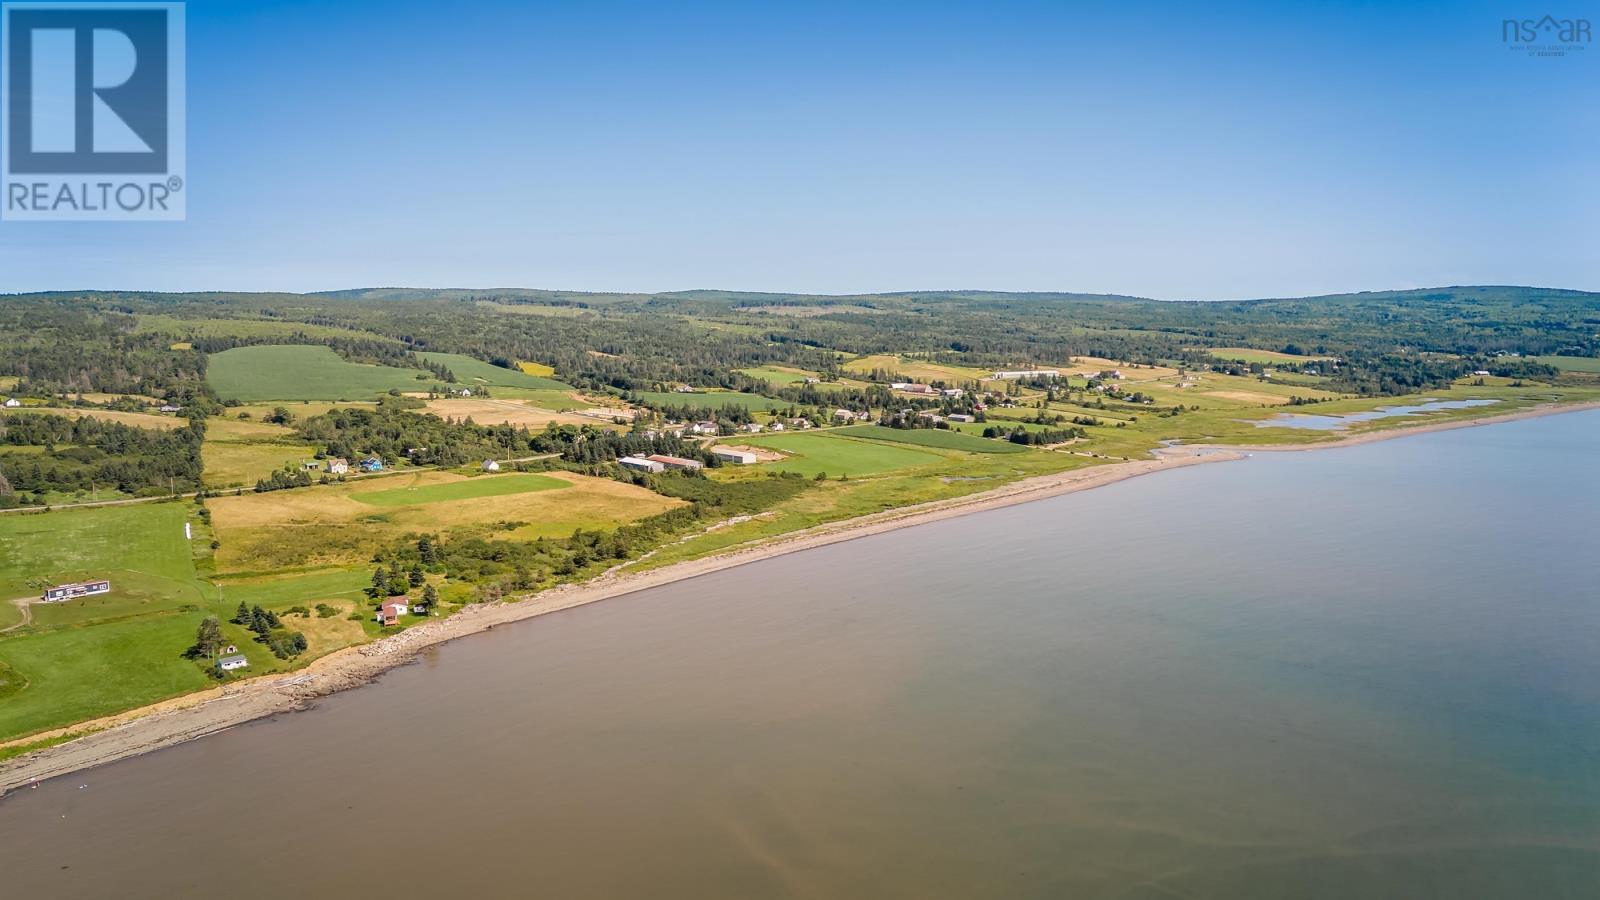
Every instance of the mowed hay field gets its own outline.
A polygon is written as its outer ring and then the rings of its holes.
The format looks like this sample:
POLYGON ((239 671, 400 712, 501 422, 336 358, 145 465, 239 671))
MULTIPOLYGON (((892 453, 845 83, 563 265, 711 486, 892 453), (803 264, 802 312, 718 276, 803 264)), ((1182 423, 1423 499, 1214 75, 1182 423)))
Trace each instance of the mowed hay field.
POLYGON ((586 416, 543 408, 514 400, 465 398, 430 400, 425 411, 446 418, 462 420, 469 418, 479 425, 505 424, 533 429, 542 429, 549 424, 598 424, 598 420, 586 416))
POLYGON ((912 380, 925 382, 940 381, 955 384, 977 381, 982 382, 991 380, 992 371, 967 367, 950 366, 911 359, 904 359, 892 354, 879 354, 857 358, 843 364, 842 368, 848 372, 866 374, 876 369, 898 374, 912 380))
POLYGON ((787 459, 762 465, 766 468, 810 476, 824 473, 830 476, 863 476, 943 462, 944 458, 936 454, 901 446, 851 438, 824 432, 783 434, 755 437, 742 442, 750 447, 777 450, 787 454, 787 459))
POLYGON ((73 419, 90 418, 146 429, 174 429, 188 425, 188 420, 177 415, 129 412, 110 410, 87 408, 22 407, 3 410, 4 414, 45 414, 61 416, 73 419))
POLYGON ((1312 362, 1330 358, 1325 356, 1299 356, 1276 351, 1233 347, 1229 348, 1210 348, 1206 351, 1217 358, 1247 363, 1256 363, 1266 365, 1285 362, 1298 363, 1312 362))
POLYGON ((447 472, 429 471, 288 491, 215 498, 209 502, 218 539, 217 565, 224 573, 264 573, 283 569, 362 564, 370 559, 375 545, 414 533, 436 533, 474 526, 503 526, 498 535, 522 539, 565 536, 578 528, 603 529, 658 513, 683 504, 634 485, 566 473, 463 476, 447 472), (516 492, 494 495, 481 492, 500 489, 501 484, 517 486, 516 492))
POLYGON ((188 504, 156 503, 0 517, 0 596, 7 626, 16 623, 15 597, 37 597, 40 583, 109 578, 112 593, 58 604, 35 604, 31 626, 0 636, 0 666, 10 670, 13 693, 0 702, 0 740, 114 712, 207 686, 207 678, 192 662, 180 658, 216 592, 196 578, 189 542, 182 537, 188 504))
POLYGON ((352 363, 340 357, 330 348, 318 345, 264 345, 234 348, 209 356, 207 368, 207 380, 222 399, 249 402, 305 400, 366 400, 391 390, 403 391, 425 389, 439 380, 431 373, 418 370, 352 363))
POLYGON ((515 370, 500 367, 467 355, 430 352, 423 352, 418 355, 429 362, 445 365, 458 380, 460 386, 470 387, 478 385, 518 388, 530 390, 574 390, 571 386, 552 378, 530 373, 521 369, 515 370))
POLYGON ((313 458, 317 448, 300 442, 291 428, 254 421, 218 418, 207 421, 207 432, 202 446, 203 480, 204 486, 217 488, 250 485, 287 465, 294 465, 313 458))
POLYGON ((1017 453, 1026 452, 1026 447, 1006 441, 982 438, 952 430, 934 429, 897 429, 876 425, 857 425, 837 429, 835 433, 858 438, 977 453, 1017 453))

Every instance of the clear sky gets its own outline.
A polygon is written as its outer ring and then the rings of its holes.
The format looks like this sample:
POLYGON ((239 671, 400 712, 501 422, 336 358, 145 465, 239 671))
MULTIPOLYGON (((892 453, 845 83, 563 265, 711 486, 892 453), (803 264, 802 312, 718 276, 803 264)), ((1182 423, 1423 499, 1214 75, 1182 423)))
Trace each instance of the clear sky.
POLYGON ((1502 45, 1500 21, 1508 15, 1600 15, 1595 2, 1273 4, 685 2, 193 2, 188 3, 188 221, 180 223, 0 223, 0 289, 316 290, 363 286, 513 286, 597 290, 728 289, 827 292, 970 288, 1112 292, 1169 298, 1234 298, 1473 283, 1600 288, 1600 45, 1562 59, 1531 59, 1502 45))

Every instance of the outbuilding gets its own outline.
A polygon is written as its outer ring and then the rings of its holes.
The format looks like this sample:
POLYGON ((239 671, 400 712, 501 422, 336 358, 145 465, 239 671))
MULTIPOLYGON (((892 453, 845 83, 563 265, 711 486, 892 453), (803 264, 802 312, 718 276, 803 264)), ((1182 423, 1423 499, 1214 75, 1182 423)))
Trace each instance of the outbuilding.
POLYGON ((666 469, 665 463, 652 459, 635 456, 626 456, 618 459, 618 464, 625 468, 654 474, 662 472, 666 469))
POLYGON ((748 465, 757 463, 759 459, 756 453, 728 448, 713 448, 711 452, 718 459, 727 462, 740 465, 748 465))

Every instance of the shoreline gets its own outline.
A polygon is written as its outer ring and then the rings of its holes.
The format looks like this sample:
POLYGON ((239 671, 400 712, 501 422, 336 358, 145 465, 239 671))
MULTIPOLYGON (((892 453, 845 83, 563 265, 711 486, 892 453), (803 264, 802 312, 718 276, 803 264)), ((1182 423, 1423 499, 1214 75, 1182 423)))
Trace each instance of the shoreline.
POLYGON ((640 573, 606 573, 585 582, 554 587, 516 601, 468 606, 449 618, 423 624, 372 643, 335 651, 294 672, 251 679, 194 693, 79 724, 15 739, 11 747, 59 739, 63 741, 0 763, 0 799, 19 787, 169 747, 263 718, 307 708, 316 699, 370 683, 386 671, 411 661, 424 649, 515 622, 698 577, 755 562, 910 527, 1092 489, 1161 471, 1240 459, 1251 453, 1296 452, 1346 447, 1427 433, 1599 409, 1600 401, 1568 404, 1546 404, 1515 412, 1376 429, 1299 446, 1186 444, 1159 449, 1148 458, 1113 462, 1024 479, 981 492, 837 521, 640 573))

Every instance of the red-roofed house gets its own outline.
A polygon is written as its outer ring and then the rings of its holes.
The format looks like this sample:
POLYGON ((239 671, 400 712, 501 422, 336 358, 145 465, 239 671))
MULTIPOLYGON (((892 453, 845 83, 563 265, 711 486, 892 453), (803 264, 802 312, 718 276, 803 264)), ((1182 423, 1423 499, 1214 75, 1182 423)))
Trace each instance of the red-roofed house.
POLYGON ((398 618, 408 612, 408 600, 403 594, 390 597, 381 604, 376 614, 376 619, 382 626, 392 626, 398 624, 398 618))

